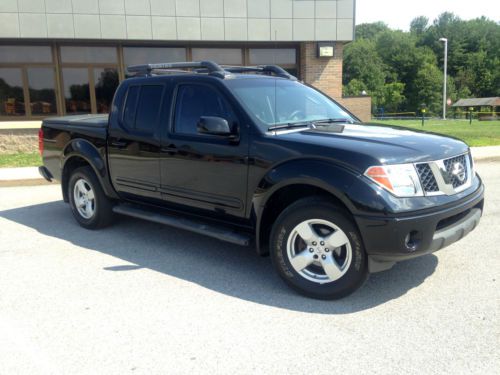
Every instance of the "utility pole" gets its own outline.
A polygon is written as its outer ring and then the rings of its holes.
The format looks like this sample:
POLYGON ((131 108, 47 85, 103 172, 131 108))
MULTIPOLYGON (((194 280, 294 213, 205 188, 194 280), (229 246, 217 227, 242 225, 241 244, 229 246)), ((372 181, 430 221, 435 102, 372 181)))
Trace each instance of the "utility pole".
POLYGON ((446 117, 447 97, 447 70, 448 50, 448 39, 446 38, 440 38, 439 40, 440 42, 444 42, 444 74, 443 95, 443 112, 442 116, 445 121, 446 117))

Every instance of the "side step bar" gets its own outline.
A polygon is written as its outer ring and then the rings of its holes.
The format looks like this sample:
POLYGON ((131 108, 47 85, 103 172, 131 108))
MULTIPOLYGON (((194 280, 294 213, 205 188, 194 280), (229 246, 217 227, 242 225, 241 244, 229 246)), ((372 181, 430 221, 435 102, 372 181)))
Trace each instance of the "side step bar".
POLYGON ((154 222, 189 231, 204 235, 241 246, 249 246, 252 241, 252 237, 249 235, 242 234, 230 229, 212 224, 208 224, 201 221, 196 221, 191 219, 183 218, 172 215, 158 213, 127 204, 122 204, 114 207, 113 210, 115 213, 154 222))

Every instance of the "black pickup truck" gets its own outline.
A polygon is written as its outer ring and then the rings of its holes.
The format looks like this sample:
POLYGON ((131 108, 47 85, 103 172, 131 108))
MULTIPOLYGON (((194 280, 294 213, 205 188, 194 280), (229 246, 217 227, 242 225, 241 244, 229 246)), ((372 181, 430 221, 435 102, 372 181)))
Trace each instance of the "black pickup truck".
POLYGON ((61 181, 63 199, 70 204, 74 217, 83 228, 96 229, 111 224, 116 213, 170 225, 245 246, 253 245, 259 255, 270 255, 278 274, 294 289, 310 297, 332 299, 346 296, 362 285, 369 273, 388 269, 396 262, 434 252, 462 238, 478 225, 483 209, 484 186, 476 173, 468 146, 457 139, 399 128, 363 124, 343 107, 317 90, 302 83, 278 66, 226 67, 206 62, 154 64, 129 67, 129 73, 136 75, 122 82, 115 95, 110 115, 71 116, 44 120, 39 136, 44 165, 39 172, 48 180, 61 181))

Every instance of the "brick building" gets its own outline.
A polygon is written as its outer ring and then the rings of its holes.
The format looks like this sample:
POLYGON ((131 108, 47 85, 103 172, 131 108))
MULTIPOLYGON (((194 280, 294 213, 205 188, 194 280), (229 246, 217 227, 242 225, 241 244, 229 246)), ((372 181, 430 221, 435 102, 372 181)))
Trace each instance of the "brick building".
POLYGON ((355 0, 0 0, 0 120, 36 120, 52 115, 108 112, 114 91, 120 80, 126 79, 126 66, 140 63, 203 60, 214 60, 221 64, 239 65, 279 64, 302 80, 319 88, 365 120, 370 118, 370 97, 342 98, 342 61, 344 45, 353 39, 355 20, 355 0))

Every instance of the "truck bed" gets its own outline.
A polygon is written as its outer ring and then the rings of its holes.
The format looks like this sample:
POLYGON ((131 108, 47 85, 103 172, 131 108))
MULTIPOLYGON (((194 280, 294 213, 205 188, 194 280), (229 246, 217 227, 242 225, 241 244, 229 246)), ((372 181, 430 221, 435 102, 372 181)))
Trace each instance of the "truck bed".
POLYGON ((43 123, 52 127, 57 127, 57 125, 70 126, 78 127, 81 126, 87 127, 106 128, 108 121, 108 114, 101 114, 97 115, 76 115, 57 117, 53 117, 44 119, 43 123))

